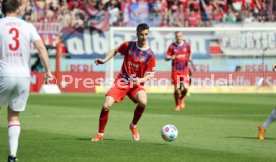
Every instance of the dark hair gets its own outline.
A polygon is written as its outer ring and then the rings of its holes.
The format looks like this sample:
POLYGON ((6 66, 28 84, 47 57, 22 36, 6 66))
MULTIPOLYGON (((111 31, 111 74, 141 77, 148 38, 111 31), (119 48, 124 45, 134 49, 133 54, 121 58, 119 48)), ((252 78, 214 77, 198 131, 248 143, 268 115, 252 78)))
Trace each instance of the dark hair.
POLYGON ((173 34, 175 34, 175 36, 179 33, 183 33, 181 31, 177 31, 173 34))
POLYGON ((7 13, 10 13, 15 12, 18 8, 19 10, 20 5, 18 0, 2 0, 2 12, 5 16, 7 13))
POLYGON ((141 32, 145 30, 149 30, 149 26, 145 23, 142 23, 138 25, 136 29, 137 33, 141 32))

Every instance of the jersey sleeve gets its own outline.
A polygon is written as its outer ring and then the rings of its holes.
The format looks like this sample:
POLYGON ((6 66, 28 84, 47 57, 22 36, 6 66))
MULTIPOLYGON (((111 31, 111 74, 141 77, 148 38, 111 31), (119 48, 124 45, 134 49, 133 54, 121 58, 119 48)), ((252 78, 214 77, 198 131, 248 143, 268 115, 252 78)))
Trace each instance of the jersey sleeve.
POLYGON ((117 48, 117 52, 118 52, 122 55, 126 55, 127 53, 127 49, 129 42, 126 42, 122 44, 117 48))
POLYGON ((31 42, 33 43, 38 40, 42 40, 41 39, 36 29, 33 25, 29 23, 30 30, 29 28, 31 35, 31 42))
POLYGON ((166 56, 172 56, 172 44, 170 44, 168 48, 166 56))
POLYGON ((147 64, 145 72, 146 70, 146 73, 150 73, 155 72, 156 60, 156 55, 154 54, 150 59, 148 63, 147 64))

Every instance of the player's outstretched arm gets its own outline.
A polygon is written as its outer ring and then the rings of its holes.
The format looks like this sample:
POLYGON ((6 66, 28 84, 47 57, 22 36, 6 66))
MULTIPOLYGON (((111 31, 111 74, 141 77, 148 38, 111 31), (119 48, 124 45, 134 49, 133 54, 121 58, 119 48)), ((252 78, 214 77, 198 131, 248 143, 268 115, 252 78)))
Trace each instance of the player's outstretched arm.
POLYGON ((166 56, 165 59, 167 61, 174 60, 175 59, 175 55, 171 56, 166 56))
POLYGON ((109 51, 107 55, 104 59, 97 59, 99 58, 95 59, 95 63, 96 65, 100 64, 104 64, 110 60, 110 59, 116 55, 117 51, 116 49, 113 49, 109 51))
POLYGON ((48 53, 44 44, 42 41, 43 40, 36 40, 34 44, 38 51, 40 59, 42 64, 45 69, 44 83, 49 84, 50 80, 54 79, 53 78, 53 75, 52 75, 49 63, 49 60, 48 53))

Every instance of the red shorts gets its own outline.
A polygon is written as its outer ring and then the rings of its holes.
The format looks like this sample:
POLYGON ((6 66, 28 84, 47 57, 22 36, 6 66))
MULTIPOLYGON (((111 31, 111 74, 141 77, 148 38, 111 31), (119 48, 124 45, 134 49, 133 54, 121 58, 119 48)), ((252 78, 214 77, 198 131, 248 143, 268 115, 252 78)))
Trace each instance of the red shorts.
POLYGON ((123 88, 115 84, 113 84, 113 85, 106 94, 106 96, 110 96, 114 98, 115 102, 119 103, 120 102, 124 99, 126 95, 134 102, 136 103, 137 101, 135 99, 135 95, 136 95, 138 91, 142 90, 145 91, 144 87, 142 86, 136 86, 131 88, 129 85, 125 85, 123 88))
POLYGON ((173 85, 180 85, 180 83, 183 83, 185 87, 188 87, 190 82, 189 73, 187 72, 182 73, 184 72, 172 72, 172 81, 173 85))

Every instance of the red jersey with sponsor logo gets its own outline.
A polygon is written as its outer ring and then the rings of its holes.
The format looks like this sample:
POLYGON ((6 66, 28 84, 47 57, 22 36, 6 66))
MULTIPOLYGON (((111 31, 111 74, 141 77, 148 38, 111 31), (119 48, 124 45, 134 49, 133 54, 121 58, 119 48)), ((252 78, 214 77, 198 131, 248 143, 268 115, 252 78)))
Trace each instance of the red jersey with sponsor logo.
POLYGON ((124 61, 120 72, 118 76, 117 75, 117 79, 123 78, 128 82, 132 79, 137 77, 139 78, 143 78, 145 73, 148 72, 154 72, 155 68, 155 54, 151 48, 139 48, 136 41, 130 41, 122 44, 121 44, 117 50, 117 52, 121 53, 124 57, 124 61))
POLYGON ((191 50, 190 49, 190 44, 188 42, 184 41, 183 42, 182 44, 178 44, 174 42, 175 43, 170 44, 167 51, 167 56, 172 56, 185 55, 185 56, 180 58, 176 58, 172 60, 172 71, 175 72, 185 72, 189 71, 188 66, 188 61, 190 57, 191 50))

